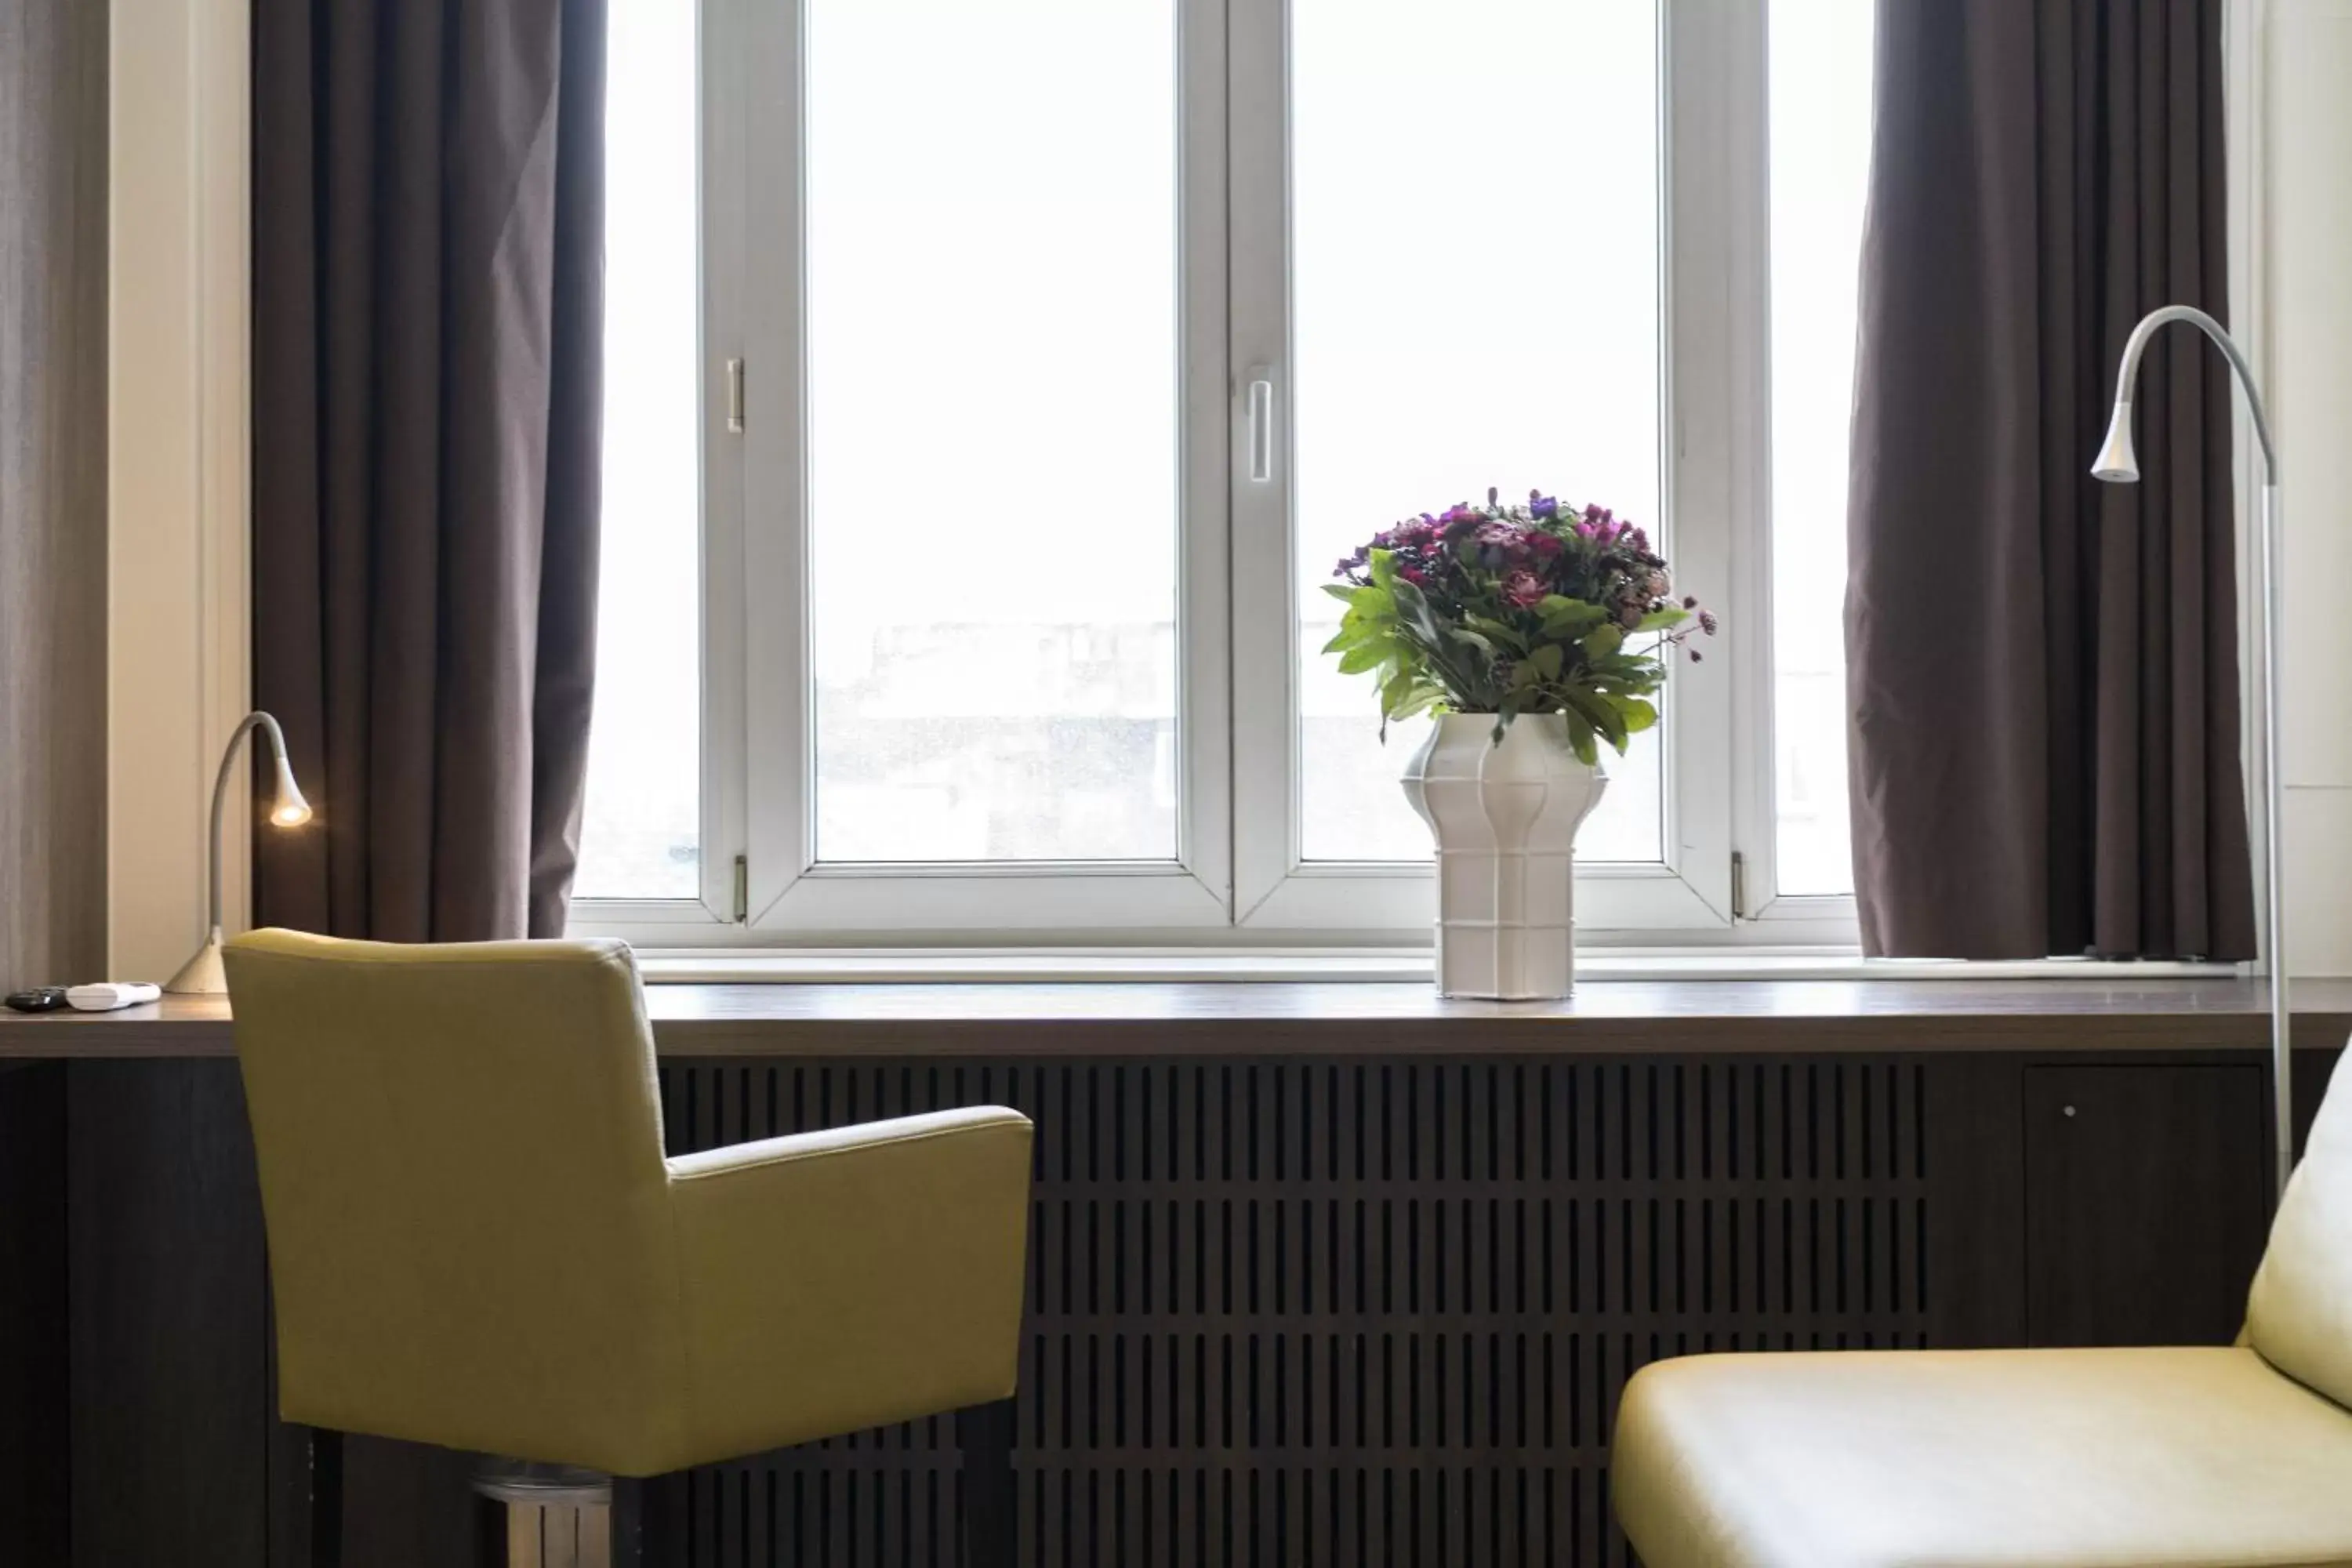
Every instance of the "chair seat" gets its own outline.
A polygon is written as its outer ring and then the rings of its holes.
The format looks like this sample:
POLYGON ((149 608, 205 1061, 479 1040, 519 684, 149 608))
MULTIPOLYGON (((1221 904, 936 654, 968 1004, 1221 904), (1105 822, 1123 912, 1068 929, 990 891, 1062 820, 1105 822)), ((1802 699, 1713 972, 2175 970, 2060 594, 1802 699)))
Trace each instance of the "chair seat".
POLYGON ((1648 1568, 1883 1568, 1897 1564, 1962 1568, 2211 1568, 2226 1564, 2352 1564, 2352 1415, 2273 1370, 2249 1348, 2191 1348, 1703 1355, 1654 1363, 1629 1383, 1622 1403, 1612 1469, 1618 1515, 1648 1568))

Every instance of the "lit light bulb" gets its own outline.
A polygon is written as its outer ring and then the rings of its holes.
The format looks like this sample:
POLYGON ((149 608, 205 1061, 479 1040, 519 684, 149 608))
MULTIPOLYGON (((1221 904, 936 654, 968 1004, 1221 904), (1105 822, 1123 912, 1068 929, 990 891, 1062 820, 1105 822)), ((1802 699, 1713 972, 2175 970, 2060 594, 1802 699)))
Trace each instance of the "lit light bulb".
POLYGON ((310 822, 312 810, 296 783, 289 764, 281 754, 276 761, 276 802, 269 815, 270 823, 280 827, 299 826, 310 822))

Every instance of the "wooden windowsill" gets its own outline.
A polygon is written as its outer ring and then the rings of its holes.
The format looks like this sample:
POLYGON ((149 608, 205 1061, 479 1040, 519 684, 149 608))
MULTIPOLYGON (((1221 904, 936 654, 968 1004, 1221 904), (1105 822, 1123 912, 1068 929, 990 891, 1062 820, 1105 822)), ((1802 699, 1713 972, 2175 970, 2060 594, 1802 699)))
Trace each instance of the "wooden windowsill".
MULTIPOLYGON (((646 1002, 662 1054, 674 1057, 1439 1055, 1458 1051, 1544 1056, 1647 1052, 2253 1049, 2268 1038, 2264 984, 2235 978, 2121 980, 1593 981, 1566 1002, 1515 1004, 1443 1000, 1419 984, 682 984, 649 985, 646 1002)), ((229 1006, 223 998, 169 997, 155 1005, 108 1014, 0 1015, 0 1059, 231 1056, 229 1006)), ((2352 980, 2314 980, 2294 987, 2298 1046, 2339 1046, 2352 1027, 2352 980)))

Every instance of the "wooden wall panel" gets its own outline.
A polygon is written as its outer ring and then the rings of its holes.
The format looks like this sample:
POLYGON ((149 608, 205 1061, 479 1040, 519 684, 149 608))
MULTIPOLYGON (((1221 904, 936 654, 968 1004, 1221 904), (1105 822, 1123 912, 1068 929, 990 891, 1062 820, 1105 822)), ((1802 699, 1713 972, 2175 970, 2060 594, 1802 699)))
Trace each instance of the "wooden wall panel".
MULTIPOLYGON (((104 965, 107 5, 88 0, 9 0, 0 5, 0 993, 33 984, 97 979, 104 965)), ((66 1560, 69 1526, 65 1068, 54 1064, 0 1075, 0 1559, 50 1565, 66 1560)))
MULTIPOLYGON (((2144 1338, 2146 1301, 2221 1300, 2195 1279, 2261 1245, 2260 1067, 2244 1056, 2150 1059, 2003 1056, 1486 1058, 1464 1052, 1351 1062, 1310 1058, 677 1059, 661 1073, 669 1141, 679 1152, 960 1103, 1011 1102, 1039 1123, 1016 1454, 1025 1564, 1034 1568, 1603 1564, 1625 1561, 1607 1510, 1607 1442, 1624 1378, 1652 1359, 1701 1350, 2022 1343, 2030 1337, 2144 1338), (2137 1171, 2034 1126, 2035 1109, 2093 1102, 2095 1141, 2146 1151, 2137 1171), (2176 1187, 2244 1181, 2258 1201, 2221 1205, 2195 1237, 2170 1224, 2176 1187)), ((233 1062, 131 1060, 54 1065, 0 1075, 0 1119, 29 1108, 34 1135, 0 1150, 0 1182, 17 1155, 46 1170, 40 1084, 62 1074, 72 1204, 64 1237, 13 1236, 70 1275, 74 1563, 300 1564, 303 1450, 271 1416, 260 1213, 233 1062)), ((696 1568, 946 1568, 961 1505, 953 1421, 929 1419, 667 1479, 648 1496, 656 1563, 696 1568)), ((462 1560, 467 1514, 462 1455, 354 1440, 349 1563, 394 1568, 462 1560)))
MULTIPOLYGON (((1703 1350, 1917 1346, 1930 1339, 1929 1244, 1939 1208, 1926 1173, 1928 1070, 1917 1058, 1736 1060, 1055 1061, 1003 1068, 941 1062, 673 1065, 663 1073, 669 1138, 678 1151, 961 1103, 1009 1102, 1039 1123, 1019 1435, 1024 1563, 1050 1566, 1385 1563, 1475 1568, 1622 1561, 1606 1502, 1607 1444, 1623 1380, 1649 1360, 1703 1350)), ((934 1419, 677 1478, 669 1561, 707 1568, 777 1564, 950 1564, 958 1498, 952 1423, 934 1419)))
POLYGON ((266 1562, 268 1411, 265 1251, 257 1179, 235 1062, 76 1062, 68 1068, 68 1273, 71 1289, 70 1348, 73 1568, 249 1568, 266 1562))
POLYGON ((47 1063, 0 1068, 0 1559, 37 1565, 62 1563, 68 1557, 69 1478, 69 1394, 66 1355, 68 1296, 65 1203, 66 1065, 47 1063))
POLYGON ((2269 1205, 2266 1074, 2263 1066, 2042 1066, 2026 1068, 2023 1078, 2028 1304, 2027 1342, 2042 1345, 2227 1343, 2242 1323, 2247 1289, 2260 1258, 2269 1205))
POLYGON ((13 0, 0 6, 0 989, 98 979, 104 965, 106 489, 107 5, 88 0, 13 0))

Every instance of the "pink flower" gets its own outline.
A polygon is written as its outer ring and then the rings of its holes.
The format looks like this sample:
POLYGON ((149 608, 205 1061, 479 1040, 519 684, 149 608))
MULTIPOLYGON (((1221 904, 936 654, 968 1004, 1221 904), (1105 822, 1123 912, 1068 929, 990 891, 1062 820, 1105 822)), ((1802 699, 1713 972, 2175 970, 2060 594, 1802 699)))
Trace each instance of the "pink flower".
POLYGON ((1511 573, 1503 579, 1501 588, 1504 598, 1516 607, 1529 607, 1544 599, 1548 591, 1544 584, 1533 572, 1522 569, 1511 573))
POLYGON ((1420 569, 1413 566, 1402 566, 1397 569, 1396 575, 1418 587, 1426 585, 1426 574, 1420 569))

